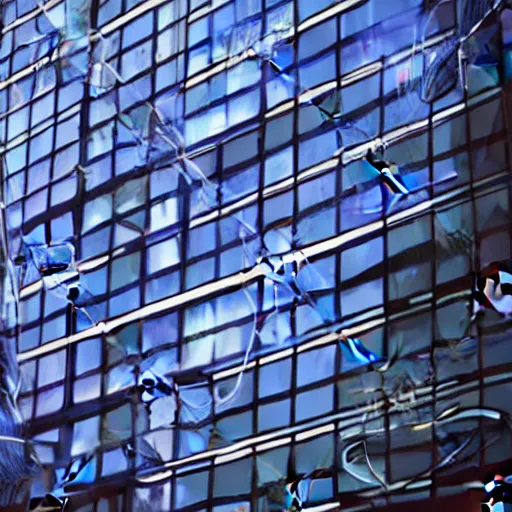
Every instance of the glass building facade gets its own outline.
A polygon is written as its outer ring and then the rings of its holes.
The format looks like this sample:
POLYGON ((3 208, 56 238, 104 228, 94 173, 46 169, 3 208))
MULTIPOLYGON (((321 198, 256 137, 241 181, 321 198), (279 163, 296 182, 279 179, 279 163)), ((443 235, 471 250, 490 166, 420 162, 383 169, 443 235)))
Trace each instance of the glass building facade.
POLYGON ((427 66, 444 52, 457 54, 456 37, 461 38, 460 1, 384 0, 84 0, 5 0, 2 5, 1 80, 2 199, 4 352, 15 353, 20 386, 14 392, 28 444, 42 467, 31 486, 32 496, 68 496, 71 511, 193 511, 238 512, 282 510, 358 510, 452 494, 510 458, 510 321, 493 309, 476 315, 475 276, 490 263, 510 259, 510 138, 508 130, 508 10, 495 9, 482 30, 499 59, 472 59, 461 64, 468 88, 457 85, 433 103, 422 101, 427 66), (369 170, 364 157, 384 144, 385 159, 396 164, 408 194, 392 195, 369 170), (51 250, 60 244, 74 255, 63 272, 49 273, 51 250), (368 352, 387 364, 367 364, 368 352), (69 298, 74 285, 80 299, 69 298))

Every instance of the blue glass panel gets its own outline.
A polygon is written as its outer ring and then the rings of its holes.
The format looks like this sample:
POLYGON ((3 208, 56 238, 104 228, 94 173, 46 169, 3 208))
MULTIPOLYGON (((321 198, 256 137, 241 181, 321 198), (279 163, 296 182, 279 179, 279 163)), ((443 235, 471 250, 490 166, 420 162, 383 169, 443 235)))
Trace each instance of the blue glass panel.
POLYGON ((325 387, 301 393, 298 394, 296 398, 296 420, 301 421, 329 413, 333 407, 333 386, 325 386, 325 387))
POLYGON ((259 389, 259 395, 263 397, 278 393, 286 390, 290 386, 291 370, 291 362, 289 358, 282 361, 265 365, 260 368, 259 389))
POLYGON ((290 421, 290 400, 285 400, 265 405, 261 405, 258 409, 258 426, 260 431, 267 431, 286 427, 290 421))
POLYGON ((205 16, 200 19, 189 26, 188 37, 188 46, 191 47, 207 38, 209 35, 209 17, 205 16))
POLYGON ((196 49, 190 51, 188 65, 188 75, 192 75, 202 70, 209 64, 210 60, 210 45, 207 43, 196 49))
POLYGON ((63 404, 64 398, 64 390, 63 385, 46 391, 40 392, 38 395, 36 409, 36 416, 40 417, 49 415, 55 413, 61 409, 63 404))
POLYGON ((204 500, 207 498, 208 488, 208 472, 202 472, 196 473, 186 476, 177 479, 176 488, 176 507, 185 507, 204 500))
POLYGON ((215 495, 220 497, 224 496, 245 494, 249 492, 251 487, 252 471, 252 459, 244 459, 242 460, 233 462, 215 467, 214 474, 214 491, 215 495))
POLYGON ((307 59, 309 57, 334 44, 336 40, 336 19, 332 17, 332 19, 313 28, 302 35, 299 41, 299 60, 307 59))
POLYGON ((335 2, 332 0, 321 0, 314 2, 307 0, 299 0, 299 6, 300 22, 307 18, 323 10, 335 2))

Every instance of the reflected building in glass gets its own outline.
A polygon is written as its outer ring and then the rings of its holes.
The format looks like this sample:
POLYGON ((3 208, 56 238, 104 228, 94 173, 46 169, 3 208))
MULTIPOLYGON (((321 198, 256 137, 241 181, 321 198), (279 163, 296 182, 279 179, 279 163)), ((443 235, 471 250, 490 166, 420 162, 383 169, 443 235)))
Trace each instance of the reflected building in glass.
POLYGON ((12 354, 4 386, 21 413, 27 443, 19 457, 29 460, 32 449, 40 466, 30 492, 34 498, 51 493, 76 511, 198 511, 357 510, 455 495, 507 462, 510 449, 510 329, 506 262, 511 256, 508 103, 510 11, 497 7, 463 43, 463 1, 295 0, 83 0, 14 0, 2 3, 1 83, 2 195, 4 353, 12 354))

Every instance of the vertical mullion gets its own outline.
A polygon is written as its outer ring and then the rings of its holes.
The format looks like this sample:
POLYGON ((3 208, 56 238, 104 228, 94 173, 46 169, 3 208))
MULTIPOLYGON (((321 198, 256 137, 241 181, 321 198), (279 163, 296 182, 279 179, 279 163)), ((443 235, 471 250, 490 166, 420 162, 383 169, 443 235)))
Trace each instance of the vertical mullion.
MULTIPOLYGON (((388 206, 387 201, 383 195, 382 199, 383 243, 383 248, 384 266, 385 272, 383 286, 384 315, 383 334, 383 345, 382 349, 384 357, 390 357, 389 350, 389 288, 390 268, 388 255, 389 243, 388 237, 389 231, 387 220, 388 206)), ((391 430, 389 408, 384 409, 384 418, 386 442, 385 471, 385 481, 390 482, 392 477, 391 454, 391 430)), ((379 95, 380 99, 379 112, 379 129, 378 127, 379 138, 382 140, 384 130, 385 118, 385 97, 384 93, 385 77, 385 58, 381 56, 381 68, 379 74, 380 79, 379 84, 379 95)), ((386 494, 386 501, 389 505, 389 495, 386 494)), ((380 189, 383 190, 382 184, 380 189)))
MULTIPOLYGON (((341 303, 342 283, 342 274, 341 267, 343 263, 342 249, 338 249, 335 255, 335 280, 334 301, 335 323, 340 321, 342 313, 341 303)), ((334 437, 335 456, 334 460, 333 485, 334 496, 338 496, 341 490, 339 487, 338 476, 342 470, 340 462, 341 461, 342 443, 336 427, 333 433, 334 437)), ((341 35, 341 25, 342 15, 338 15, 336 21, 337 39, 337 43, 335 47, 336 57, 336 94, 342 95, 341 80, 341 52, 339 42, 341 35)), ((339 378, 342 367, 342 351, 338 342, 335 354, 334 369, 336 378, 334 384, 334 410, 338 411, 340 399, 339 378)), ((343 163, 342 158, 343 152, 341 152, 340 157, 336 166, 336 199, 341 198, 343 189, 343 163)), ((337 236, 342 233, 341 205, 341 201, 335 200, 336 210, 335 231, 337 236)))
MULTIPOLYGON (((181 236, 180 245, 180 291, 186 290, 186 278, 187 274, 186 261, 189 240, 188 233, 190 210, 190 191, 184 191, 184 187, 189 187, 184 182, 184 178, 180 175, 178 179, 178 188, 177 193, 181 203, 180 214, 182 228, 187 225, 187 236, 181 236)), ((183 2, 173 4, 178 11, 176 26, 179 31, 183 25, 182 21, 184 20, 185 26, 185 40, 183 49, 184 83, 187 79, 189 51, 188 50, 188 20, 190 13, 190 0, 186 0, 185 5, 186 12, 182 13, 181 8, 183 2)), ((177 313, 178 323, 178 363, 181 363, 182 357, 184 333, 185 313, 184 308, 179 308, 177 313)), ((179 428, 175 428, 174 431, 172 453, 173 451, 173 459, 179 459, 179 452, 181 432, 179 428)), ((176 476, 173 476, 171 486, 171 510, 174 510, 176 503, 176 476)), ((186 122, 186 91, 183 94, 183 126, 186 122)), ((177 399, 177 407, 176 422, 180 425, 180 415, 181 407, 178 394, 177 399)), ((177 62, 179 59, 180 50, 178 46, 177 62)), ((178 41, 180 36, 178 32, 178 41)), ((178 68, 178 62, 175 64, 178 68)))
MULTIPOLYGON (((296 235, 297 227, 297 218, 299 211, 298 188, 299 148, 299 139, 298 135, 299 121, 299 102, 298 100, 300 92, 299 77, 298 54, 297 43, 294 48, 294 68, 296 76, 295 83, 295 94, 293 104, 293 129, 292 134, 293 162, 293 212, 291 232, 292 237, 291 244, 292 251, 295 251, 297 247, 296 235)), ((296 422, 297 374, 297 346, 295 345, 291 356, 290 411, 290 424, 294 426, 296 422)), ((292 339, 296 337, 296 323, 295 319, 296 305, 292 304, 290 311, 290 326, 292 339)), ((295 459, 295 435, 290 448, 289 466, 291 466, 295 459)), ((298 26, 299 22, 299 11, 298 2, 294 2, 294 26, 298 26)))
MULTIPOLYGON (((480 250, 481 246, 480 234, 478 231, 478 212, 476 206, 474 180, 474 171, 471 132, 471 109, 468 104, 469 97, 467 89, 463 87, 463 99, 465 120, 466 142, 466 148, 468 155, 468 166, 470 182, 469 186, 472 208, 474 239, 474 246, 475 250, 472 262, 472 273, 474 277, 480 272, 481 266, 480 250)), ((477 353, 478 363, 479 397, 479 407, 484 407, 484 377, 482 335, 479 318, 477 315, 476 320, 476 331, 478 351, 477 353)), ((481 452, 478 463, 480 472, 484 464, 485 454, 483 450, 485 441, 483 422, 481 418, 478 419, 480 438, 480 448, 481 452)), ((463 60, 462 66, 464 66, 463 72, 466 72, 466 64, 463 60)), ((472 286, 474 287, 476 283, 473 281, 472 286)))
MULTIPOLYGON (((437 256, 436 225, 435 220, 437 212, 433 211, 429 214, 432 246, 431 275, 431 290, 432 294, 431 303, 431 335, 430 362, 432 374, 432 395, 431 416, 434 420, 436 416, 437 405, 436 400, 437 374, 436 360, 437 306, 437 256)), ((429 107, 428 130, 428 157, 430 190, 430 198, 433 199, 435 195, 434 177, 433 116, 434 115, 432 102, 429 107)), ((431 450, 432 462, 432 466, 436 467, 438 463, 437 456, 437 446, 436 425, 435 421, 432 421, 431 431, 432 441, 431 450)), ((436 473, 434 470, 431 476, 432 484, 430 488, 430 494, 433 499, 437 496, 436 473)))
MULTIPOLYGON (((24 229, 24 223, 26 210, 30 164, 30 144, 32 140, 32 120, 33 114, 32 114, 37 75, 34 75, 31 90, 31 97, 27 106, 28 112, 28 136, 26 142, 25 156, 26 160, 26 176, 24 186, 23 202, 21 227, 21 231, 20 235, 23 235, 24 229)), ((36 414, 39 395, 38 377, 39 375, 39 359, 36 363, 34 393, 34 398, 32 406, 32 418, 34 418, 36 414)), ((40 292, 39 299, 39 306, 44 322, 44 304, 43 299, 44 293, 40 292)), ((38 346, 42 346, 43 334, 43 322, 40 323, 38 337, 38 346)))
MULTIPOLYGON (((259 130, 258 145, 259 170, 258 183, 257 212, 257 231, 263 243, 264 218, 263 214, 264 204, 264 197, 263 192, 265 185, 265 159, 266 153, 265 148, 266 126, 265 114, 267 110, 266 91, 266 84, 268 77, 268 67, 263 59, 261 65, 260 96, 259 130)), ((252 435, 257 436, 259 429, 259 418, 258 414, 260 405, 259 396, 260 366, 256 363, 253 373, 252 435)), ((252 511, 258 511, 258 479, 257 456, 254 449, 252 455, 251 507, 252 511)), ((264 297, 264 279, 258 280, 256 290, 257 294, 255 318, 253 321, 257 321, 258 313, 263 311, 264 297)), ((262 2, 262 28, 264 35, 267 29, 266 8, 266 3, 262 2)), ((260 348, 260 342, 256 324, 254 333, 255 337, 253 350, 260 348)), ((246 293, 251 293, 248 289, 246 293)))

